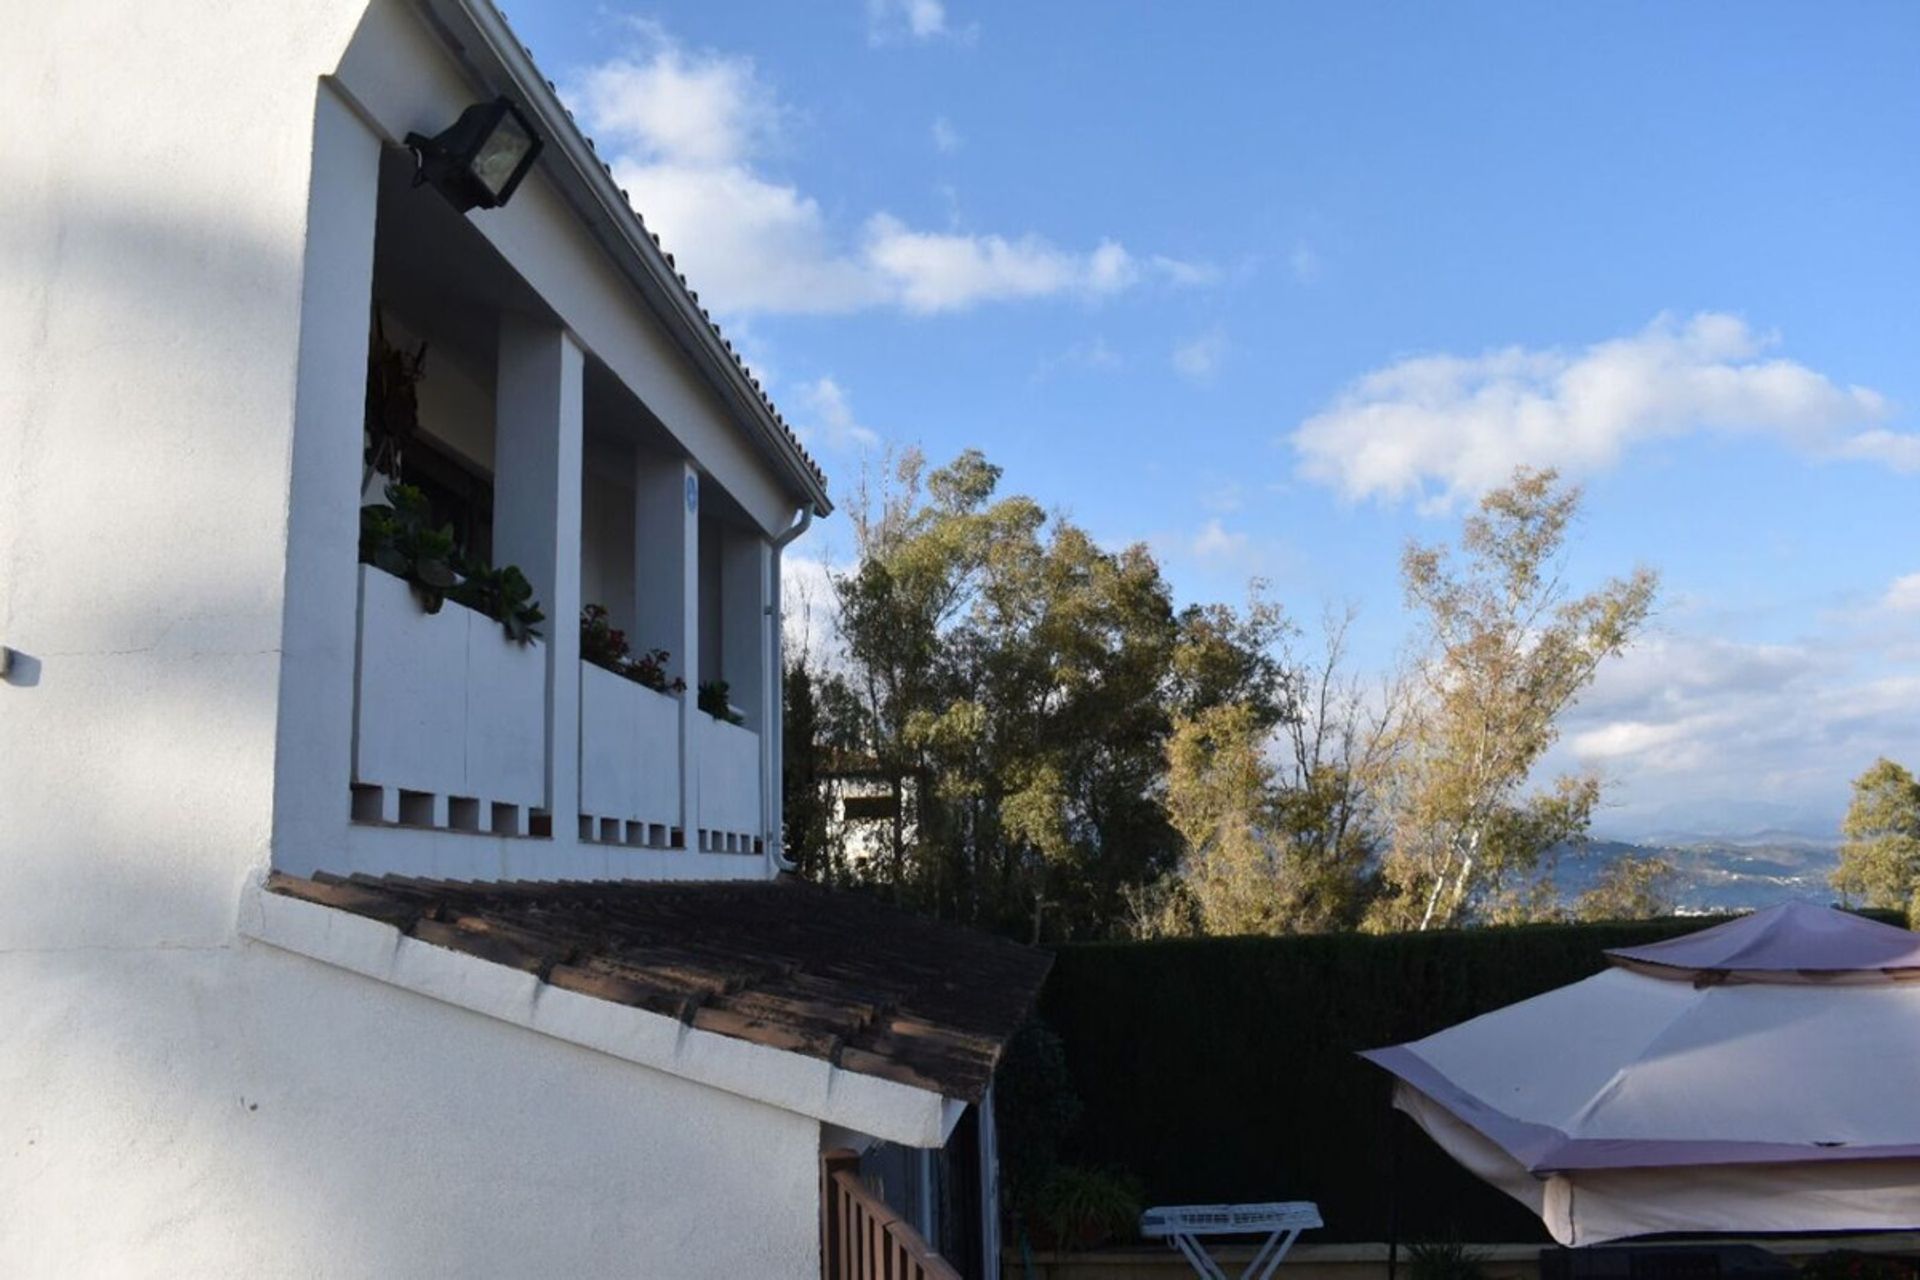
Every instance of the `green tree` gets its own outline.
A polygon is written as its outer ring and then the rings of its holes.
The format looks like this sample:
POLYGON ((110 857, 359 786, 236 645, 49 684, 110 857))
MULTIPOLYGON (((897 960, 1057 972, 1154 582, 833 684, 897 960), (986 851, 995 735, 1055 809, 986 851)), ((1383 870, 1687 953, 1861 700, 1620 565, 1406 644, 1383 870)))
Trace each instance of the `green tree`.
POLYGON ((1301 892, 1295 859, 1274 818, 1272 769, 1264 755, 1265 733, 1253 706, 1243 702, 1206 707, 1176 723, 1168 748, 1168 810, 1171 823, 1185 843, 1185 858, 1179 877, 1194 906, 1200 931, 1211 934, 1269 934, 1289 931, 1301 892))
POLYGON ((1205 690, 1176 720, 1168 747, 1167 802, 1169 816, 1185 847, 1178 877, 1132 897, 1133 929, 1146 936, 1190 932, 1224 934, 1310 932, 1353 926, 1371 890, 1370 864, 1377 846, 1372 784, 1391 752, 1392 690, 1371 709, 1357 684, 1342 674, 1351 611, 1327 618, 1324 647, 1316 659, 1304 659, 1292 646, 1294 631, 1257 594, 1244 613, 1212 605, 1175 657, 1175 671, 1244 672, 1244 678, 1191 682, 1185 688, 1205 690))
POLYGON ((1167 585, 1144 546, 1107 551, 1069 521, 1048 515, 1030 497, 998 495, 1000 470, 971 450, 931 473, 916 454, 906 454, 854 504, 860 563, 836 581, 849 685, 862 703, 862 745, 901 800, 887 859, 869 875, 905 900, 933 912, 1037 936, 1099 936, 1120 920, 1125 892, 1171 867, 1179 849, 1161 800, 1171 667, 1179 632, 1167 585))
POLYGON ((1356 614, 1352 607, 1324 615, 1319 650, 1310 654, 1291 647, 1282 656, 1289 694, 1276 802, 1280 825, 1294 849, 1303 884, 1294 922, 1297 929, 1316 931, 1357 926, 1379 887, 1375 868, 1383 843, 1381 800, 1401 749, 1405 704, 1405 681, 1391 675, 1369 690, 1346 671, 1347 638, 1356 614))
POLYGON ((784 851, 803 877, 826 879, 829 794, 821 773, 821 753, 816 750, 820 729, 812 673, 804 661, 790 661, 786 666, 782 689, 782 803, 784 851))
POLYGON ((850 878, 841 830, 834 819, 834 782, 860 744, 861 705, 842 676, 819 666, 813 656, 802 652, 789 659, 783 684, 782 765, 784 851, 802 877, 823 881, 844 881, 850 878))
POLYGON ((1669 859, 1656 855, 1615 857, 1602 869, 1592 885, 1575 899, 1571 914, 1580 921, 1637 920, 1673 914, 1676 904, 1673 894, 1679 878, 1678 870, 1669 859))
POLYGON ((1910 910, 1920 886, 1920 784, 1907 768, 1882 757, 1853 781, 1851 804, 1842 824, 1845 840, 1840 849, 1840 864, 1831 877, 1832 886, 1849 901, 1879 908, 1910 910))
POLYGON ((1486 495, 1461 532, 1462 562, 1447 547, 1409 546, 1402 565, 1408 604, 1420 618, 1422 633, 1405 743, 1391 779, 1391 844, 1383 869, 1385 889, 1370 918, 1374 927, 1427 929, 1468 919, 1480 895, 1497 892, 1508 877, 1534 869, 1544 852, 1584 833, 1600 789, 1593 778, 1564 777, 1542 792, 1525 790, 1532 770, 1557 737, 1557 719, 1588 684, 1603 660, 1622 651, 1647 617, 1657 589, 1656 575, 1644 568, 1575 596, 1563 576, 1562 556, 1581 493, 1558 483, 1555 472, 1520 469, 1509 484, 1486 495))

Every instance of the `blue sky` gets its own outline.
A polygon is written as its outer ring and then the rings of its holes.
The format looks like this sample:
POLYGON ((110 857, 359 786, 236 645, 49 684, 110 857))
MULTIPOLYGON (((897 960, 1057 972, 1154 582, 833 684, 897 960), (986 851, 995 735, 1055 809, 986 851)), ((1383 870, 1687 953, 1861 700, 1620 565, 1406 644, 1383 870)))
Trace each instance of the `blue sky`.
MULTIPOLYGON (((1920 82, 1920 8, 1904 4, 990 4, 967 0, 830 0, 623 7, 546 0, 508 13, 688 273, 845 492, 874 448, 917 443, 936 461, 973 445, 1007 468, 1006 484, 1065 510, 1108 543, 1151 542, 1182 599, 1239 598, 1256 573, 1306 623, 1331 602, 1359 605, 1358 660, 1383 667, 1406 631, 1395 572, 1405 539, 1451 536, 1463 505, 1518 463, 1557 464, 1589 486, 1573 573, 1583 581, 1645 561, 1666 576, 1657 623, 1570 717, 1554 766, 1598 768, 1613 782, 1601 832, 1830 830, 1845 802, 1845 780, 1885 751, 1920 765, 1920 82)), ((809 540, 801 563, 845 557, 850 537, 839 520, 809 540)))

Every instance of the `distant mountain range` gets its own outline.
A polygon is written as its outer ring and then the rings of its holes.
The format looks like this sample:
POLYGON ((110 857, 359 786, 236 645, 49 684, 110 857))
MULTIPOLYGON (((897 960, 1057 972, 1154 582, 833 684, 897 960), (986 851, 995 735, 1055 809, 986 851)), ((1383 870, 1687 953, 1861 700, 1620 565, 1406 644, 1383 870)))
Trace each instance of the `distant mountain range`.
POLYGON ((1792 900, 1835 901, 1827 879, 1838 863, 1837 842, 1784 831, 1764 831, 1734 838, 1694 836, 1682 833, 1636 841, 1591 840, 1580 853, 1562 853, 1554 879, 1568 900, 1582 892, 1611 859, 1623 856, 1663 856, 1675 864, 1681 875, 1674 894, 1682 915, 1758 909, 1792 900))

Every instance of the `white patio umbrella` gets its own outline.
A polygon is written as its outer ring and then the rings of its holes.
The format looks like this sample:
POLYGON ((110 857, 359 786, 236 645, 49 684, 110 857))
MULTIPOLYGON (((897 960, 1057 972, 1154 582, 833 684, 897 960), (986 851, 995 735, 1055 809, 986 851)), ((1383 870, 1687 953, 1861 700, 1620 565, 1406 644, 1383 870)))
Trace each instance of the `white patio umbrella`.
POLYGON ((1920 1228, 1920 936, 1839 911, 1791 903, 1659 944, 1608 952, 1613 967, 1594 977, 1476 1018, 1418 1041, 1362 1054, 1397 1077, 1394 1102, 1467 1169, 1529 1206, 1562 1244, 1578 1245, 1655 1232, 1810 1232, 1920 1228))

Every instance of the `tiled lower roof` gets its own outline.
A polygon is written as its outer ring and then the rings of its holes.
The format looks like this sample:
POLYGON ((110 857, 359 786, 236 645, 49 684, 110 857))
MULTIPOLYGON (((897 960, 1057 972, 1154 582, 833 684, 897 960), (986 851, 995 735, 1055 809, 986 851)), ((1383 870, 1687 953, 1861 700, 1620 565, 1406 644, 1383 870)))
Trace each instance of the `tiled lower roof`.
POLYGON ((699 1029, 833 1062, 842 1069, 910 1085, 971 1102, 979 1102, 1008 1040, 1029 1012, 1052 962, 1048 953, 968 929, 913 916, 854 893, 828 890, 791 879, 768 882, 554 882, 464 883, 317 874, 311 880, 274 873, 267 890, 388 923, 414 938, 535 974, 553 986, 674 1017, 699 1029))

